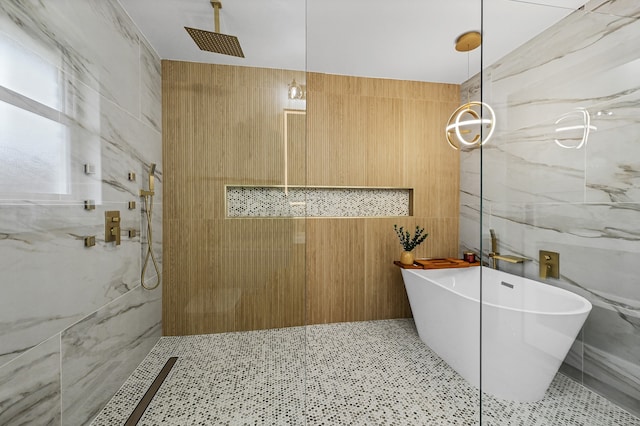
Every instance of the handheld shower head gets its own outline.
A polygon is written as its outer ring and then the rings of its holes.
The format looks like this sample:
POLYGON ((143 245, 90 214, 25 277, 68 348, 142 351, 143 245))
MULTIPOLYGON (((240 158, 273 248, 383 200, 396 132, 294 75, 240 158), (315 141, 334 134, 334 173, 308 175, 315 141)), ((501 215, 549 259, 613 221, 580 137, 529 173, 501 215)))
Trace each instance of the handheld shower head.
POLYGON ((155 163, 151 163, 149 173, 149 191, 153 193, 154 191, 154 174, 156 169, 156 165, 155 163))

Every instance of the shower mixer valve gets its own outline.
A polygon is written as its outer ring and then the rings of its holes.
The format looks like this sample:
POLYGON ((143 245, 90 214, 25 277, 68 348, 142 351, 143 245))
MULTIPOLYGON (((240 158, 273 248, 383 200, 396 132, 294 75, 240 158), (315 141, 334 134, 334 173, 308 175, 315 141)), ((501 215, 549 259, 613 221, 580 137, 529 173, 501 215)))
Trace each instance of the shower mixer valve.
POLYGON ((120 245, 121 241, 121 232, 120 211, 105 211, 105 242, 115 242, 116 245, 120 245))

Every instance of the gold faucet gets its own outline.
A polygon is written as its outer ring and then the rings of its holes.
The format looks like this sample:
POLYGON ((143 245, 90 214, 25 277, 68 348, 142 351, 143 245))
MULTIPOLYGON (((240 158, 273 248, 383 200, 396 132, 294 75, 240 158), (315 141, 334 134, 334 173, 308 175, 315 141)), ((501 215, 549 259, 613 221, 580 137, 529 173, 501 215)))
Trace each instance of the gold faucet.
POLYGON ((497 240, 496 235, 494 229, 490 229, 491 245, 491 250, 489 254, 491 268, 498 270, 498 267, 496 258, 499 254, 497 251, 497 240))
POLYGON ((497 240, 494 229, 490 229, 491 241, 491 251, 488 255, 491 261, 490 265, 492 269, 498 270, 498 260, 502 260, 512 264, 522 263, 530 259, 524 257, 512 255, 500 255, 497 251, 497 240))

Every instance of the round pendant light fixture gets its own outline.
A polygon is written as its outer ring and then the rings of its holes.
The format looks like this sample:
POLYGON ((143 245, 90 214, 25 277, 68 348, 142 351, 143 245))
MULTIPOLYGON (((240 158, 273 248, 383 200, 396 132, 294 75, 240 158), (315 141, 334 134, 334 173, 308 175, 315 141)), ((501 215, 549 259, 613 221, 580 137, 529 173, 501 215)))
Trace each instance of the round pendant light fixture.
MULTIPOLYGON (((483 145, 490 140, 494 132, 496 119, 494 110, 491 106, 485 103, 477 101, 466 101, 468 102, 460 106, 453 112, 448 121, 445 130, 445 134, 447 141, 451 147, 457 150, 464 149, 469 149, 483 145)), ((455 49, 460 52, 467 52, 468 69, 469 67, 469 52, 480 46, 482 42, 482 37, 479 31, 469 31, 460 35, 455 42, 455 49)))
POLYGON ((455 149, 470 148, 483 145, 492 137, 495 129, 495 112, 488 104, 480 102, 474 101, 460 106, 453 112, 448 121, 445 131, 447 141, 451 147, 455 149))

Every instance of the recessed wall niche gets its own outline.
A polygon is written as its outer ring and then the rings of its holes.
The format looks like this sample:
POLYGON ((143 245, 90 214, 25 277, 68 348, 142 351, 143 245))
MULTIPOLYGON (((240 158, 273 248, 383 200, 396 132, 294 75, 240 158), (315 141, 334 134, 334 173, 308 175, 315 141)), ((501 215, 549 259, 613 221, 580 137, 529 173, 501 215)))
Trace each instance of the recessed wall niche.
POLYGON ((227 217, 233 218, 252 217, 330 217, 334 218, 345 217, 383 217, 410 216, 412 212, 412 189, 400 188, 296 187, 274 186, 234 186, 228 185, 226 189, 227 217))

